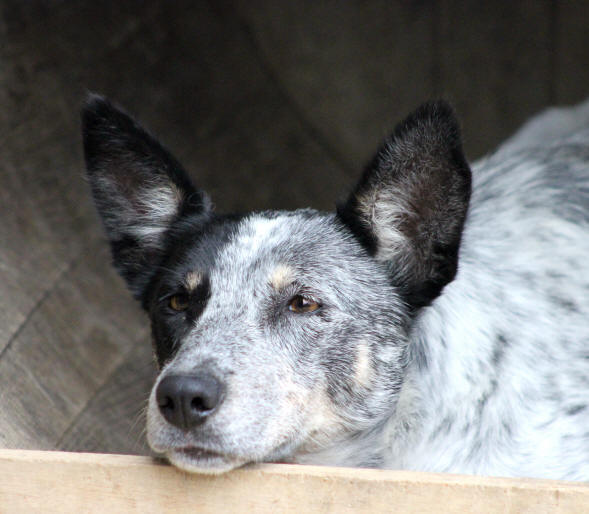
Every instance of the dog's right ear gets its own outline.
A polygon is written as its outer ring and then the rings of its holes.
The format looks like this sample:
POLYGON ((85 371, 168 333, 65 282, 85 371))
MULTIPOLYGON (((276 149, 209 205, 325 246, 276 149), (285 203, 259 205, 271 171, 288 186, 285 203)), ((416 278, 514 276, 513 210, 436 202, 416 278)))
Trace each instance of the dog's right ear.
POLYGON ((82 111, 83 139, 87 172, 96 206, 104 224, 111 247, 115 266, 136 298, 141 298, 163 254, 167 232, 176 219, 185 215, 202 216, 203 222, 211 216, 211 203, 204 193, 194 188, 181 166, 175 158, 129 116, 100 96, 90 94, 82 111))

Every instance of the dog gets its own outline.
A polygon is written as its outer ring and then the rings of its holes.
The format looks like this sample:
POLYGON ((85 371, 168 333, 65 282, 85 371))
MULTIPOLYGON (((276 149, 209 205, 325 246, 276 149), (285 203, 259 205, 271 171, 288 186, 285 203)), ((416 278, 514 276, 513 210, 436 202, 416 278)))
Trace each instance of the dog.
POLYGON ((111 246, 114 265, 151 319, 153 346, 159 374, 150 395, 147 413, 147 438, 151 448, 185 471, 217 474, 252 462, 285 462, 494 475, 589 480, 589 102, 575 108, 549 110, 531 120, 494 153, 470 167, 464 156, 458 122, 452 109, 444 100, 425 103, 395 127, 346 199, 331 214, 308 209, 224 215, 215 212, 207 194, 194 186, 178 161, 129 115, 100 96, 90 95, 82 111, 83 139, 89 185, 111 246))

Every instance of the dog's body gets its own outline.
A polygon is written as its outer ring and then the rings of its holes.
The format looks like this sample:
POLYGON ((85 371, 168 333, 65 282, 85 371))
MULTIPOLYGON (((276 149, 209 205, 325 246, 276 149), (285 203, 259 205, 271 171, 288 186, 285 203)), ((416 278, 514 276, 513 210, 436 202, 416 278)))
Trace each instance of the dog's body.
POLYGON ((306 210, 225 217, 214 214, 206 195, 193 187, 176 161, 128 117, 100 98, 92 97, 84 110, 85 149, 92 190, 111 242, 115 264, 151 317, 156 355, 161 371, 148 404, 148 437, 151 447, 184 469, 217 473, 249 462, 276 461, 589 480, 589 103, 575 110, 553 110, 533 120, 491 156, 474 166, 471 202, 471 173, 464 159, 454 115, 443 102, 426 104, 396 128, 347 200, 333 215, 306 210))

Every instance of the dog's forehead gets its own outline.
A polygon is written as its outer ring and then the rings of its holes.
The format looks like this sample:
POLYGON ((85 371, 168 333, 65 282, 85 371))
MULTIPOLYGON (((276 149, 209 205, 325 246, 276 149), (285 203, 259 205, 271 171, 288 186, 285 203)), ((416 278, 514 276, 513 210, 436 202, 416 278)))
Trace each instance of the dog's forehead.
POLYGON ((267 254, 272 251, 281 251, 291 246, 293 242, 288 236, 303 222, 299 217, 279 215, 272 217, 254 215, 243 220, 230 244, 226 248, 226 256, 230 258, 245 261, 258 258, 263 254, 267 254))
POLYGON ((302 275, 312 275, 321 268, 329 264, 352 256, 358 252, 358 247, 334 215, 307 210, 288 212, 269 212, 249 215, 233 225, 217 231, 199 242, 197 252, 200 256, 192 260, 184 269, 187 281, 194 284, 194 277, 204 273, 213 276, 220 282, 225 277, 238 275, 248 282, 268 281, 277 287, 284 285, 302 275), (217 246, 215 253, 207 252, 207 247, 217 246), (205 260, 200 257, 205 254, 209 256, 205 260))
POLYGON ((230 241, 218 255, 217 266, 226 270, 232 269, 242 271, 247 270, 248 274, 265 273, 270 269, 274 275, 286 273, 288 269, 304 269, 310 267, 315 262, 329 257, 327 248, 332 253, 337 253, 342 237, 329 215, 307 211, 295 211, 287 213, 276 213, 252 215, 242 220, 230 241))

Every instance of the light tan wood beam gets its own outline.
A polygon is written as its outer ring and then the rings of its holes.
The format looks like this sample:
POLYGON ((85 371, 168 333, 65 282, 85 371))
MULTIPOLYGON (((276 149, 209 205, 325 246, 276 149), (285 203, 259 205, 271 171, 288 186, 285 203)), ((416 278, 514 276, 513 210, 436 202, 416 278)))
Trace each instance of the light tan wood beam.
POLYGON ((523 479, 509 479, 398 471, 271 464, 254 466, 218 476, 190 475, 148 457, 118 455, 10 450, 0 450, 0 510, 2 514, 19 512, 68 513, 92 512, 112 514, 119 512, 161 513, 166 512, 283 512, 300 514, 313 512, 354 513, 362 512, 445 513, 575 513, 589 512, 589 484, 584 483, 523 479))

